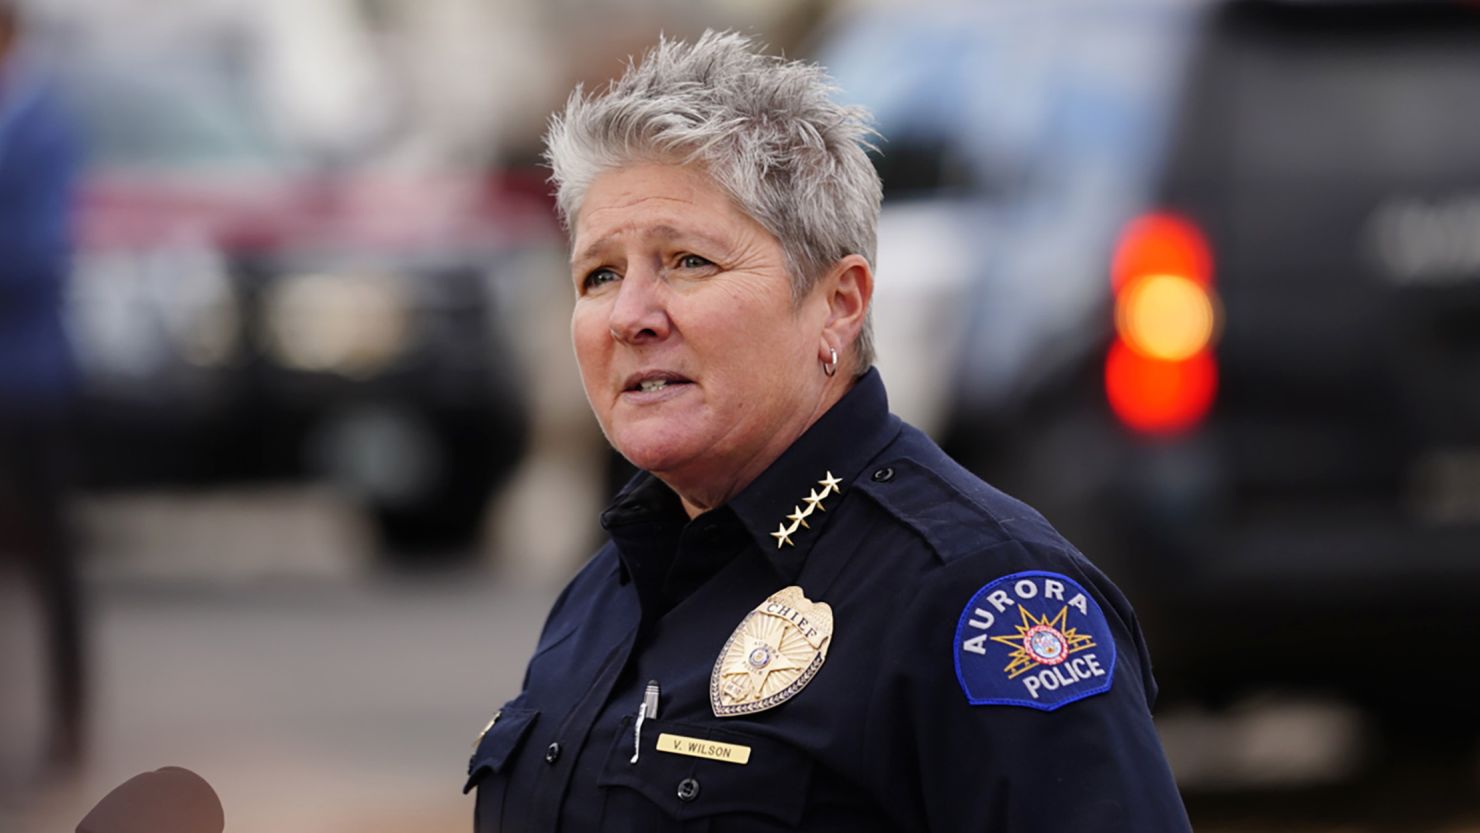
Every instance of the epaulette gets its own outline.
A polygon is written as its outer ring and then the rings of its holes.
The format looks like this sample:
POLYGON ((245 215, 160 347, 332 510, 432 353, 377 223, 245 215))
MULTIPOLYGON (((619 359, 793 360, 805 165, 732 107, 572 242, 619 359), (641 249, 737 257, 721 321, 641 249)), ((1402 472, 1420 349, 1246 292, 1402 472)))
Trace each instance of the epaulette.
POLYGON ((865 493, 898 520, 915 530, 945 564, 1007 541, 1061 545, 1062 538, 1036 510, 989 485, 931 446, 932 454, 880 458, 871 465, 872 476, 860 477, 855 488, 865 493), (922 462, 918 456, 933 458, 922 462))

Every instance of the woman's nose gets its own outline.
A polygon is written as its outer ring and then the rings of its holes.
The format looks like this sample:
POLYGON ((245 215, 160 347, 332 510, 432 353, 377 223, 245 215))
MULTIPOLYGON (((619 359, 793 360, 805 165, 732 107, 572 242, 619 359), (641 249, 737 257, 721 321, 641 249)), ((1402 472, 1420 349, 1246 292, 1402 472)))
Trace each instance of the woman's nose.
POLYGON ((619 341, 631 343, 661 340, 669 335, 671 325, 664 302, 660 278, 646 269, 629 271, 618 287, 615 301, 611 309, 609 325, 613 337, 619 341))

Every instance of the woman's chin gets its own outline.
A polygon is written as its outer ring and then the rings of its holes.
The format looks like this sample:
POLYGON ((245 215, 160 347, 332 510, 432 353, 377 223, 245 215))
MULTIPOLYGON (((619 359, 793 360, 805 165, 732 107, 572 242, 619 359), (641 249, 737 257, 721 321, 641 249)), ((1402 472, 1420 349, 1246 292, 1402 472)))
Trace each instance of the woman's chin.
POLYGON ((624 408, 619 406, 607 414, 603 427, 609 442, 632 464, 642 470, 658 473, 694 455, 703 424, 696 414, 682 409, 674 410, 667 407, 653 408, 624 408))
POLYGON ((660 475, 677 467, 680 463, 680 455, 674 454, 674 448, 640 443, 624 444, 618 443, 616 448, 632 465, 641 470, 660 475))

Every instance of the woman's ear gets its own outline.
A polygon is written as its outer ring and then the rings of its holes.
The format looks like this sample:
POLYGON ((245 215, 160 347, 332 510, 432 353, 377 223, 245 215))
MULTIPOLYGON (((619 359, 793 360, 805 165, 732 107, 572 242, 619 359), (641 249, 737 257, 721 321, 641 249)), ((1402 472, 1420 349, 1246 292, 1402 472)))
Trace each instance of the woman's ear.
POLYGON ((819 346, 819 360, 826 362, 829 358, 829 349, 836 349, 841 357, 855 341, 864 324, 874 288, 872 272, 867 260, 860 255, 851 254, 836 262, 821 283, 827 305, 827 316, 824 322, 822 342, 819 346))

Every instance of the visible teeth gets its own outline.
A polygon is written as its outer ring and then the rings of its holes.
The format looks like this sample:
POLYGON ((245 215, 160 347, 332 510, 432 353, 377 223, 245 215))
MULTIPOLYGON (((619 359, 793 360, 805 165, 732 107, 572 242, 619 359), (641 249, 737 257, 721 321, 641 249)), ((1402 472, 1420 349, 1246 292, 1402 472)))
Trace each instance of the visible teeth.
POLYGON ((650 392, 662 389, 669 383, 664 379, 657 379, 655 380, 645 380, 640 383, 641 390, 645 392, 650 392))

